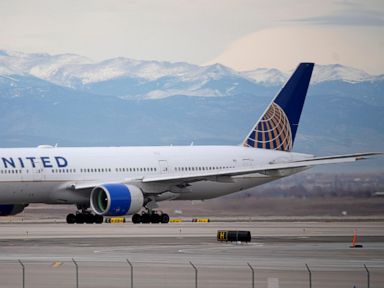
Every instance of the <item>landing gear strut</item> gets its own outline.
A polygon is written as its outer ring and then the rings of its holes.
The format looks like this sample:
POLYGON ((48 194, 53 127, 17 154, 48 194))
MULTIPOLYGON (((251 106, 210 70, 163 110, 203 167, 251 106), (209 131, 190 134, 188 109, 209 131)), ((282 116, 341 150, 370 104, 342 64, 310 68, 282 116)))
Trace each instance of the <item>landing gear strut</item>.
POLYGON ((169 222, 169 215, 165 213, 161 213, 159 214, 155 211, 150 211, 146 212, 142 212, 141 214, 134 214, 132 217, 132 223, 136 224, 143 223, 163 223, 165 224, 169 222))
POLYGON ((92 224, 94 223, 99 224, 103 223, 103 216, 94 214, 86 209, 81 209, 81 211, 78 211, 74 214, 68 214, 66 217, 66 222, 69 224, 75 224, 73 223, 80 224, 84 224, 84 223, 88 224, 92 224))

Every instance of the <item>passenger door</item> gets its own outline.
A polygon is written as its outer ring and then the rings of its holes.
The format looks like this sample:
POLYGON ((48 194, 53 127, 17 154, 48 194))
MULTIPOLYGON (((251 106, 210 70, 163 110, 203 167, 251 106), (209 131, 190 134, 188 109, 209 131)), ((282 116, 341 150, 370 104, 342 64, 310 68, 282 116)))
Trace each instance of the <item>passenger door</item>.
POLYGON ((159 165, 160 173, 162 173, 163 174, 168 173, 169 169, 167 160, 159 160, 159 165))

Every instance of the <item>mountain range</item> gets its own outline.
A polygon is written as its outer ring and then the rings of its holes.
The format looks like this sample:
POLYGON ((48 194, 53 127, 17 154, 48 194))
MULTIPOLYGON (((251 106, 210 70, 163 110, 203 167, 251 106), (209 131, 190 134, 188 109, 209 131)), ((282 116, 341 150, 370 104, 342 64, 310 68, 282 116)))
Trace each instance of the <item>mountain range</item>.
MULTIPOLYGON (((2 101, 0 108, 0 147, 31 146, 40 144, 79 145, 83 146, 114 145, 187 145, 192 142, 196 144, 234 144, 239 143, 293 71, 283 71, 273 68, 261 68, 251 71, 239 72, 219 64, 202 66, 181 62, 142 61, 125 58, 117 58, 100 61, 94 61, 85 57, 73 54, 52 55, 48 54, 32 54, 0 50, 0 97, 2 101)), ((309 153, 324 154, 363 151, 381 151, 384 140, 384 75, 371 75, 361 70, 336 64, 330 65, 316 65, 299 129, 295 150, 309 153)))

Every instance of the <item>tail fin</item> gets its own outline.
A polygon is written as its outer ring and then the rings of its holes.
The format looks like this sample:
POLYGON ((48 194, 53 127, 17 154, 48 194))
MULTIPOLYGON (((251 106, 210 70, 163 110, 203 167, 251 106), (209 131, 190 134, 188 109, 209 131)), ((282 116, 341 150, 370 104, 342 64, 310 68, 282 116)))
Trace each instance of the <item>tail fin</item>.
POLYGON ((292 151, 294 141, 306 95, 314 65, 314 63, 301 63, 287 82, 269 106, 246 138, 243 142, 243 146, 257 148, 287 151, 292 151))

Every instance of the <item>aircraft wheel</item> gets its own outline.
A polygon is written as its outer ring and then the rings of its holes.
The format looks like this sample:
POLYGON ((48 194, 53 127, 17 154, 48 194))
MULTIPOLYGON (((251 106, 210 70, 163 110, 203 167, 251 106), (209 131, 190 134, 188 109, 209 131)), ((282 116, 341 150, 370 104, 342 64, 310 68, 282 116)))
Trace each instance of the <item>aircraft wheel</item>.
POLYGON ((141 216, 141 223, 148 224, 146 223, 150 223, 150 215, 147 213, 143 213, 141 216))
POLYGON ((141 216, 138 214, 134 214, 132 217, 132 223, 137 224, 141 223, 141 216))
POLYGON ((161 223, 165 223, 164 224, 168 223, 170 219, 168 214, 162 214, 161 217, 161 223))
POLYGON ((74 224, 76 221, 76 217, 75 215, 71 213, 70 215, 69 213, 66 217, 66 222, 69 224, 74 224))
POLYGON ((84 214, 78 213, 80 214, 76 214, 75 219, 76 217, 76 223, 78 224, 82 224, 86 221, 85 220, 84 214))
POLYGON ((153 223, 160 223, 161 221, 161 216, 156 213, 154 213, 150 215, 150 222, 153 223))
POLYGON ((98 224, 102 224, 104 220, 102 215, 94 215, 94 223, 98 224))
POLYGON ((84 220, 85 223, 88 224, 93 224, 95 221, 95 216, 92 214, 83 214, 84 220))

